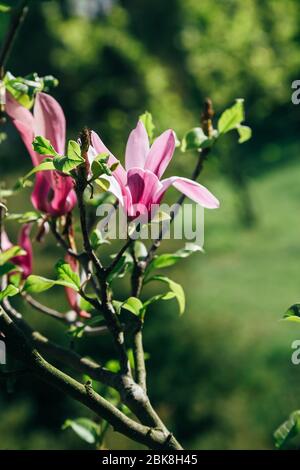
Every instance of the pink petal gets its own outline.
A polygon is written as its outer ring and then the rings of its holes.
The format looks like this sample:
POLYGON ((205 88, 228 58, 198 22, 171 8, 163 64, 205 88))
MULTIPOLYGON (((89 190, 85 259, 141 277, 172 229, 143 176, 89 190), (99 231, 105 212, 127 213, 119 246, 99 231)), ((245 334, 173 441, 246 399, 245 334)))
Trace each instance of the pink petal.
POLYGON ((41 157, 35 153, 32 147, 32 143, 34 139, 34 119, 32 113, 17 101, 8 93, 6 93, 6 111, 10 118, 11 118, 14 125, 17 129, 32 159, 34 166, 38 165, 41 161, 41 157))
POLYGON ((175 148, 176 141, 175 140, 175 133, 171 130, 167 130, 156 139, 155 140, 150 149, 145 165, 145 169, 149 170, 156 174, 159 179, 160 179, 168 165, 173 155, 175 148))
POLYGON ((51 171, 51 178, 52 182, 51 186, 54 192, 53 197, 50 203, 50 213, 53 215, 63 215, 71 211, 76 203, 76 196, 73 188, 74 188, 73 182, 70 177, 62 176, 59 172, 51 171))
POLYGON ((112 193, 119 201, 122 207, 124 204, 123 192, 122 189, 125 189, 120 186, 120 185, 118 181, 114 176, 102 175, 101 178, 107 180, 110 184, 108 191, 112 193))
POLYGON ((2 231, 1 238, 1 248, 4 252, 13 246, 8 237, 5 231, 2 231))
POLYGON ((26 255, 18 256, 13 259, 13 262, 21 267, 23 271, 23 277, 26 278, 32 273, 32 259, 33 257, 32 246, 30 238, 30 233, 32 225, 30 224, 25 224, 22 228, 19 236, 18 243, 20 247, 26 251, 26 255))
POLYGON ((139 214, 149 213, 151 210, 152 204, 156 204, 155 195, 162 190, 162 185, 161 183, 155 174, 148 170, 144 170, 139 168, 132 168, 128 173, 128 187, 131 195, 132 201, 132 206, 128 211, 130 216, 136 216, 139 214))
MULTIPOLYGON (((91 139, 92 145, 95 149, 97 153, 97 154, 104 153, 109 153, 110 156, 108 161, 109 165, 111 165, 119 161, 116 158, 108 149, 104 144, 98 135, 98 134, 93 131, 91 133, 91 139)), ((114 176, 117 180, 121 186, 125 185, 127 179, 126 172, 122 165, 121 166, 120 162, 117 168, 113 173, 114 176)))
POLYGON ((130 133, 127 143, 125 157, 125 167, 127 171, 135 167, 144 168, 146 159, 149 151, 149 141, 146 129, 142 121, 138 121, 136 128, 130 133))
POLYGON ((219 207, 219 202, 211 192, 206 188, 198 183, 186 178, 174 176, 167 179, 161 181, 163 188, 156 196, 159 200, 163 196, 166 190, 172 185, 177 189, 195 202, 206 208, 214 209, 219 207))
MULTIPOLYGON (((73 311, 74 310, 75 310, 77 306, 77 292, 70 288, 65 287, 65 291, 68 302, 73 311)), ((66 255, 65 257, 65 261, 70 265, 73 271, 77 273, 79 272, 78 263, 76 259, 72 256, 70 255, 66 255)))
MULTIPOLYGON (((90 318, 91 315, 87 312, 84 311, 80 309, 79 302, 80 298, 77 292, 70 288, 65 287, 65 291, 68 302, 72 310, 74 310, 80 317, 85 318, 90 318)), ((79 265, 76 259, 72 256, 67 254, 65 257, 65 261, 71 266, 72 270, 78 274, 79 274, 79 265)))
POLYGON ((19 236, 18 243, 21 248, 26 251, 25 255, 16 256, 11 259, 12 263, 13 263, 21 268, 23 272, 22 275, 24 279, 28 277, 32 272, 32 247, 30 238, 31 224, 25 224, 22 228, 19 236))
POLYGON ((50 95, 43 93, 38 93, 35 100, 34 111, 34 128, 35 136, 41 135, 49 140, 57 152, 63 155, 65 150, 66 128, 66 123, 64 114, 62 109, 58 102, 50 95))
POLYGON ((31 195, 31 201, 34 207, 38 210, 45 213, 49 213, 49 194, 51 190, 51 186, 50 186, 48 178, 46 178, 45 173, 47 172, 36 173, 35 183, 33 191, 31 195))

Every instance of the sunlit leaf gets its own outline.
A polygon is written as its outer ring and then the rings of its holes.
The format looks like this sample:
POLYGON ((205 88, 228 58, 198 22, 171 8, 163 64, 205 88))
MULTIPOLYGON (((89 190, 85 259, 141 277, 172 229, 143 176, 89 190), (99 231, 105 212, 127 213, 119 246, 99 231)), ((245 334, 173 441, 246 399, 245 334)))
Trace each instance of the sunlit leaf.
POLYGON ((288 420, 287 420, 276 430, 274 434, 275 444, 276 448, 280 449, 285 448, 289 441, 300 433, 300 410, 298 410, 293 412, 290 416, 288 420))
POLYGON ((70 428, 74 431, 76 435, 86 442, 90 444, 94 444, 98 441, 100 434, 100 425, 94 422, 87 418, 78 418, 74 420, 66 420, 62 428, 64 430, 70 428))
POLYGON ((231 130, 235 129, 243 122, 245 118, 244 109, 244 99, 237 99, 234 105, 223 112, 218 122, 218 130, 220 134, 225 134, 231 130))
POLYGON ((19 293, 19 289, 15 286, 11 284, 9 284, 5 289, 0 292, 0 302, 2 302, 5 298, 14 296, 18 294, 19 293))

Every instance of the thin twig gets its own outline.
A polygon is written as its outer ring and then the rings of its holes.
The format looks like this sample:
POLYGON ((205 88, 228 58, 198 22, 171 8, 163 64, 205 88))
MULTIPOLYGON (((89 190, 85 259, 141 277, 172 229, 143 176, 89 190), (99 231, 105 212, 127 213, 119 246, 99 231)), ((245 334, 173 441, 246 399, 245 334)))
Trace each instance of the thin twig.
POLYGON ((4 69, 16 38, 19 30, 24 21, 25 18, 28 12, 28 0, 23 0, 12 15, 9 29, 2 45, 0 53, 0 79, 2 79, 4 75, 4 69))

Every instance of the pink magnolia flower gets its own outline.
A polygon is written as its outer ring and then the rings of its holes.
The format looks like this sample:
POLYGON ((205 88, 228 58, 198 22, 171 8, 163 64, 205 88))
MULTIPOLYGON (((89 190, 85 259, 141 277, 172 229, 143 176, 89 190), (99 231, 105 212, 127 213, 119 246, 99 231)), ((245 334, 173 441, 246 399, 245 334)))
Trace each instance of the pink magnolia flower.
MULTIPOLYGON (((72 310, 72 312, 74 312, 79 316, 82 318, 90 318, 91 315, 87 312, 81 309, 80 306, 80 298, 79 294, 72 289, 67 287, 65 287, 65 291, 68 302, 72 310)), ((79 273, 79 266, 78 262, 74 257, 70 255, 66 255, 65 260, 71 267, 74 272, 79 273)))
MULTIPOLYGON (((6 111, 11 118, 21 137, 30 155, 34 166, 39 165, 45 157, 40 155, 33 150, 32 143, 35 137, 40 135, 49 140, 58 153, 64 154, 65 148, 66 123, 64 114, 62 109, 55 99, 49 95, 44 93, 38 93, 35 100, 34 108, 32 113, 20 104, 7 92, 6 103, 6 111)), ((67 177, 56 171, 37 172, 34 189, 31 198, 33 204, 36 209, 47 214, 55 216, 63 215, 71 211, 76 203, 76 196, 73 187, 73 183, 71 178, 67 177)))
MULTIPOLYGON (((125 160, 125 169, 120 164, 113 173, 113 176, 107 178, 110 182, 110 190, 118 199, 122 207, 126 210, 127 214, 131 219, 141 215, 150 213, 152 205, 158 205, 161 201, 165 193, 171 185, 191 199, 205 208, 213 209, 219 207, 219 202, 205 187, 194 181, 183 177, 175 176, 164 179, 161 178, 172 158, 175 148, 175 135, 172 130, 168 130, 161 134, 153 143, 150 148, 147 132, 142 122, 138 121, 136 128, 130 133, 126 147, 125 160)), ((95 132, 92 132, 91 137, 93 152, 100 153, 108 152, 110 156, 108 163, 114 164, 117 160, 109 151, 95 132)))
MULTIPOLYGON (((15 265, 21 268, 22 272, 22 278, 25 279, 32 273, 32 258, 33 258, 31 241, 30 238, 31 224, 24 224, 21 229, 18 239, 18 244, 26 253, 26 254, 13 257, 10 261, 15 265)), ((8 238, 7 234, 4 232, 2 232, 1 243, 2 250, 6 251, 15 245, 13 245, 8 238)))

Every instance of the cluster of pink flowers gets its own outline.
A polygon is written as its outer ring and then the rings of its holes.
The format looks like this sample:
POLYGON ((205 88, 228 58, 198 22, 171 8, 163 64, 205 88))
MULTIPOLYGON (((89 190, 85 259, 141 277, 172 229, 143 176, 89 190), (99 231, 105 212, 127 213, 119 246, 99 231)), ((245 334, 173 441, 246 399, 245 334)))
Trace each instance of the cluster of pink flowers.
MULTIPOLYGON (((138 121, 136 128, 130 133, 126 147, 125 160, 125 168, 119 163, 112 176, 106 176, 110 183, 109 191, 114 194, 130 219, 151 212, 151 207, 160 203, 167 189, 172 186, 203 207, 213 209, 219 206, 218 200, 203 186, 196 182, 186 178, 177 176, 161 179, 174 154, 176 143, 175 133, 171 130, 167 130, 154 140, 150 147, 148 136, 142 121, 138 121)), ((6 110, 24 143, 34 166, 39 165, 45 157, 40 155, 33 150, 32 143, 36 136, 42 136, 50 141, 57 153, 64 155, 66 142, 66 120, 62 109, 58 102, 48 94, 42 93, 37 94, 32 112, 21 105, 7 92, 6 105, 6 110)), ((77 201, 72 178, 57 171, 37 172, 31 199, 32 203, 36 210, 53 217, 65 215, 72 211, 77 201)), ((26 255, 14 258, 13 262, 22 268, 24 279, 32 272, 32 251, 30 239, 30 225, 23 225, 18 243, 26 251, 26 255)), ((96 155, 103 153, 109 153, 108 165, 119 162, 103 143, 99 136, 93 131, 91 135, 91 146, 88 153, 90 163, 96 155)), ((77 298, 68 289, 67 296, 72 309, 79 313, 77 298)), ((8 249, 12 245, 4 233, 2 243, 4 249, 8 249)))

